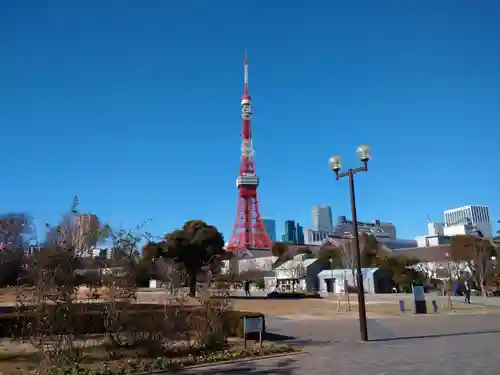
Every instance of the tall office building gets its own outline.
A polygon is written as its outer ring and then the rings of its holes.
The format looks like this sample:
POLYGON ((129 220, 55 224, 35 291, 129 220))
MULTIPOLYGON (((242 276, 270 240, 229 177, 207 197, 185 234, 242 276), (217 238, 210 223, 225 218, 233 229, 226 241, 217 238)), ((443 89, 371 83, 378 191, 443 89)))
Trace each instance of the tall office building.
POLYGON ((298 223, 296 223, 296 241, 295 243, 299 245, 304 245, 305 243, 304 232, 304 228, 298 223))
POLYGON ((315 230, 330 232, 333 231, 333 222, 331 206, 327 205, 318 205, 312 207, 312 229, 315 230))
POLYGON ((263 219, 263 222, 267 233, 272 242, 276 242, 276 221, 273 219, 263 219))
POLYGON ((284 242, 296 244, 296 235, 297 234, 295 221, 290 220, 286 220, 288 221, 285 221, 285 227, 284 234, 282 238, 284 242))
POLYGON ((303 245, 305 243, 304 234, 304 229, 300 224, 296 222, 288 219, 285 223, 285 232, 282 237, 282 241, 287 243, 303 245))
POLYGON ((75 219, 74 234, 74 241, 76 250, 79 251, 92 248, 97 245, 98 235, 98 231, 100 227, 99 219, 96 215, 92 214, 78 214, 75 219))
POLYGON ((444 230, 446 235, 463 234, 461 228, 469 227, 471 226, 476 228, 481 232, 484 237, 492 237, 492 227, 490 219, 488 207, 480 205, 470 205, 447 210, 444 212, 445 226, 444 230), (455 227, 457 230, 453 230, 455 227))

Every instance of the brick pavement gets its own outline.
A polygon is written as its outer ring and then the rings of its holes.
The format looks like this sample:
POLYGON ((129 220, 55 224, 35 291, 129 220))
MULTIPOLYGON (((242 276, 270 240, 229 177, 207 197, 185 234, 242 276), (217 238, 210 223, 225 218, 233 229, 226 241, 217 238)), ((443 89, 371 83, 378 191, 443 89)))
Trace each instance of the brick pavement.
POLYGON ((359 326, 357 320, 347 319, 331 321, 320 320, 300 321, 277 319, 270 319, 268 323, 269 331, 294 336, 290 343, 306 346, 307 353, 291 357, 214 367, 189 371, 184 373, 189 375, 212 374, 269 374, 286 375, 290 374, 327 375, 341 374, 346 375, 421 375, 425 374, 448 375, 477 375, 499 373, 500 363, 496 354, 500 345, 500 315, 488 314, 489 315, 422 316, 414 317, 369 319, 370 338, 380 340, 367 343, 359 342, 359 326))

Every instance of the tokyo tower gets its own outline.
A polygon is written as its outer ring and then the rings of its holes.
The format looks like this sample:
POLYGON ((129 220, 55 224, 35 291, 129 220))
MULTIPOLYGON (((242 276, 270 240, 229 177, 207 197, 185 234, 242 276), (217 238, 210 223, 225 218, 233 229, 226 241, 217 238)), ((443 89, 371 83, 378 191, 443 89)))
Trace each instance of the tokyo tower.
POLYGON ((252 117, 252 103, 248 87, 248 61, 245 56, 244 69, 244 93, 241 101, 242 115, 242 134, 241 161, 239 175, 236 181, 236 185, 239 191, 238 207, 237 211, 236 220, 232 235, 226 248, 229 251, 243 253, 251 249, 271 249, 272 243, 267 233, 262 219, 260 214, 257 196, 257 188, 259 184, 259 179, 256 174, 254 160, 254 150, 252 144, 251 117, 252 117))

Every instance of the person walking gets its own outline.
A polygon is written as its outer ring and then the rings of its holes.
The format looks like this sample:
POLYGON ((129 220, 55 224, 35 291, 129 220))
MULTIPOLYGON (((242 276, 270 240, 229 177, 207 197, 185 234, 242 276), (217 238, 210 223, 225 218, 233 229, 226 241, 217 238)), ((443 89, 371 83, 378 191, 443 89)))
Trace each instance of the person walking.
POLYGON ((466 281, 465 280, 464 287, 464 292, 465 300, 465 304, 469 304, 471 303, 470 300, 471 292, 469 283, 466 281))
POLYGON ((244 286, 245 295, 249 297, 251 296, 250 289, 250 281, 246 280, 248 281, 245 281, 244 286))

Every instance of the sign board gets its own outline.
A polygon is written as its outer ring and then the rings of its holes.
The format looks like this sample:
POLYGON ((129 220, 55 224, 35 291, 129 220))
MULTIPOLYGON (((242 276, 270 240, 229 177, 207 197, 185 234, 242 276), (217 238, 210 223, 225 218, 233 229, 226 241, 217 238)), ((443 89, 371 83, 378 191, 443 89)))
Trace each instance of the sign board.
POLYGON ((414 302, 414 313, 417 314, 427 314, 427 305, 426 303, 424 287, 420 285, 412 285, 412 289, 414 302))
POLYGON ((244 317, 244 333, 258 333, 262 332, 263 328, 263 318, 261 317, 244 317))
POLYGON ((414 301, 425 301, 425 296, 424 287, 422 286, 413 285, 412 287, 413 297, 414 301))
POLYGON ((247 334, 250 333, 258 333, 259 335, 259 343, 262 348, 262 344, 263 338, 262 340, 264 325, 264 318, 262 317, 245 317, 243 318, 244 338, 244 343, 245 349, 247 346, 247 334))

